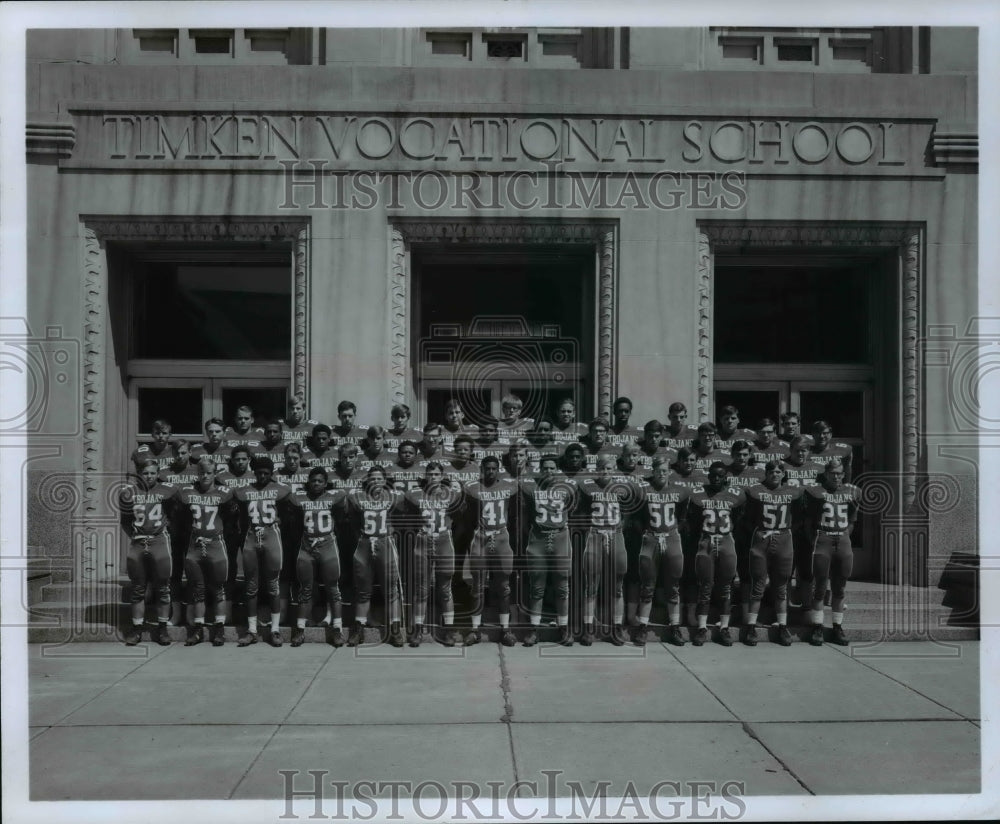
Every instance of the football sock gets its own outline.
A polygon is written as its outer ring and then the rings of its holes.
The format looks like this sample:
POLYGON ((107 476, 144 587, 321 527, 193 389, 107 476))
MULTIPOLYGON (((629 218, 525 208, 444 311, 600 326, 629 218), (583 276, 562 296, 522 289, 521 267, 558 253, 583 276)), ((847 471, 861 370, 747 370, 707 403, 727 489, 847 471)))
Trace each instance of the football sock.
POLYGON ((367 617, 358 616, 356 619, 356 623, 364 627, 367 623, 367 617))
POLYGON ((454 620, 454 612, 442 612, 442 618, 445 625, 449 625, 453 624, 454 620))
POLYGON ((508 612, 507 614, 500 614, 499 619, 501 627, 505 629, 509 627, 510 616, 508 612))
POLYGON ((540 626, 541 620, 541 615, 530 615, 530 622, 532 626, 536 627, 540 626))
POLYGON ((215 623, 218 625, 224 625, 226 619, 225 615, 217 615, 215 618, 215 623))
POLYGON ((334 618, 333 621, 333 627, 335 628, 342 629, 343 625, 342 618, 334 618))
POLYGON ((731 618, 730 614, 727 613, 720 616, 720 628, 728 628, 731 618))
POLYGON ((258 621, 257 617, 248 617, 248 632, 256 634, 258 630, 258 621))
POLYGON ((699 629, 707 629, 708 614, 701 614, 697 616, 698 626, 699 629))
POLYGON ((302 629, 306 627, 306 617, 300 617, 296 619, 296 624, 297 628, 302 629))
POLYGON ((842 624, 843 622, 844 612, 833 612, 832 615, 832 624, 842 624))
POLYGON ((758 616, 758 613, 754 612, 755 613, 747 613, 747 618, 746 623, 749 625, 756 625, 758 616))
POLYGON ((272 613, 271 618, 271 626, 274 631, 279 631, 280 627, 280 613, 272 613))
POLYGON ((561 627, 568 625, 568 615, 557 615, 556 620, 557 625, 561 627))
POLYGON ((669 620, 671 624, 678 625, 680 622, 680 609, 679 605, 669 607, 669 620))
POLYGON ((143 625, 144 623, 144 619, 140 618, 133 618, 132 620, 133 626, 139 627, 143 625))
POLYGON ((776 618, 777 616, 777 622, 781 625, 787 625, 787 611, 777 612, 776 618))
POLYGON ((471 618, 471 625, 473 629, 478 629, 481 624, 481 616, 477 615, 473 615, 471 618))
POLYGON ((205 622, 204 617, 195 617, 193 621, 193 622, 196 626, 200 626, 204 625, 205 622))

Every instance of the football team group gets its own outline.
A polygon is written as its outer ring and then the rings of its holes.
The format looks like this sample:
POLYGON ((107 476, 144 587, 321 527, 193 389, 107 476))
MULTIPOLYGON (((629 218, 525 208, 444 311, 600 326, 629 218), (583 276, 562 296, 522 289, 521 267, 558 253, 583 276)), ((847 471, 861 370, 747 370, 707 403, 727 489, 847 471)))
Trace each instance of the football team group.
POLYGON ((187 623, 186 645, 202 643, 225 644, 226 601, 246 606, 237 645, 282 644, 281 579, 290 583, 291 646, 301 646, 308 625, 322 625, 332 646, 364 644, 369 620, 384 619, 383 643, 418 646, 433 625, 437 642, 450 646, 484 641, 484 606, 496 609, 501 644, 514 646, 513 603, 523 645, 536 645, 543 619, 558 626, 558 644, 646 644, 655 600, 661 594, 666 617, 662 639, 673 644, 734 643, 730 625, 734 592, 739 595, 742 643, 757 645, 762 604, 773 609, 770 638, 789 646, 788 606, 801 607, 809 644, 848 643, 843 627, 845 588, 852 571, 851 533, 858 515, 860 490, 851 483, 852 446, 834 441, 831 426, 820 419, 804 434, 793 411, 743 429, 736 408, 722 407, 716 421, 689 427, 683 403, 670 405, 666 424, 653 419, 639 429, 631 425, 632 401, 617 398, 611 417, 578 424, 572 400, 560 402, 552 419, 522 418, 522 400, 510 394, 501 400, 502 418, 467 424, 460 401, 448 401, 443 422, 413 428, 406 405, 392 406, 390 427, 358 425, 353 402, 340 402, 334 427, 308 418, 303 401, 292 399, 286 417, 256 428, 252 409, 240 406, 230 427, 217 417, 206 421, 203 442, 175 438, 167 420, 154 421, 151 440, 131 454, 136 474, 119 494, 131 590, 131 622, 124 639, 130 646, 142 641, 148 587, 156 603, 156 642, 167 646, 171 623, 187 623), (352 607, 353 621, 344 637, 344 607, 352 607), (824 628, 824 604, 831 607, 832 627, 824 628))

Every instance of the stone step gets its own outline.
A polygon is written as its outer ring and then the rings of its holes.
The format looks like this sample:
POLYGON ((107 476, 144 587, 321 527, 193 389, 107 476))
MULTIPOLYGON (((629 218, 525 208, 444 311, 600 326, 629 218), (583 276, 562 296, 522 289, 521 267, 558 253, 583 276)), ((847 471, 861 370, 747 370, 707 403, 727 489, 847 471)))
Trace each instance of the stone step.
MULTIPOLYGON (((72 601, 48 601, 35 605, 29 615, 29 639, 57 642, 68 640, 119 640, 118 628, 129 625, 131 612, 128 605, 108 600, 83 607, 72 601)), ((917 612, 888 611, 883 605, 849 608, 845 623, 852 637, 859 640, 896 639, 923 639, 954 640, 979 638, 978 626, 954 623, 951 611, 941 605, 917 612)), ((244 604, 227 601, 225 606, 228 629, 247 625, 244 604)), ((808 627, 801 610, 791 609, 787 623, 793 632, 804 633, 808 627)), ((496 611, 488 608, 484 613, 483 622, 487 632, 499 638, 496 611)), ((663 609, 653 610, 650 625, 654 633, 661 633, 665 620, 663 609)), ((380 604, 373 603, 370 618, 374 625, 384 624, 383 611, 380 604)), ((182 604, 173 602, 171 614, 172 622, 179 625, 184 621, 182 604)), ((527 619, 515 606, 510 620, 514 626, 526 627, 527 619)), ((469 625, 468 612, 456 609, 456 624, 464 629, 469 625)), ((774 615, 762 610, 758 623, 761 629, 774 623, 774 615)), ((344 606, 343 611, 344 627, 350 627, 353 622, 353 606, 344 606)), ((156 623, 155 606, 147 604, 145 620, 151 625, 156 623)), ((282 616, 285 623, 290 623, 289 602, 282 600, 282 616)), ((324 615, 321 608, 314 610, 310 623, 317 623, 324 615)), ((740 610, 734 609, 732 621, 734 629, 740 626, 740 610)), ((824 610, 825 625, 831 624, 831 610, 824 610)), ((712 612, 709 623, 717 623, 718 616, 712 612)))

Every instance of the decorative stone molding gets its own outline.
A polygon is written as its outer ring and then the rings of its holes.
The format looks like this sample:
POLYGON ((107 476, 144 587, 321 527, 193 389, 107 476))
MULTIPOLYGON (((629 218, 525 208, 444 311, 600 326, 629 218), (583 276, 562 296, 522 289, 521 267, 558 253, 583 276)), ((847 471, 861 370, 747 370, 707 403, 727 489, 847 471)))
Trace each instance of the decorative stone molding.
POLYGON ((106 405, 105 392, 105 359, 108 343, 107 291, 108 287, 107 261, 103 241, 93 226, 85 225, 83 229, 82 263, 84 276, 83 373, 83 464, 85 475, 83 495, 84 514, 94 516, 100 508, 101 491, 98 481, 103 472, 103 439, 106 428, 104 410, 106 405))
POLYGON ((598 259, 597 402, 598 414, 608 416, 616 393, 615 372, 617 345, 617 221, 511 220, 442 220, 415 218, 393 221, 390 229, 389 252, 388 291, 392 301, 390 323, 391 358, 390 369, 390 397, 403 399, 407 396, 406 375, 408 366, 409 310, 407 299, 409 275, 409 248, 414 243, 558 244, 562 243, 591 245, 598 259))
POLYGON ((261 241, 282 241, 297 242, 303 230, 308 231, 309 222, 300 218, 284 220, 266 217, 210 218, 183 218, 154 216, 120 217, 84 216, 85 223, 97 232, 102 239, 182 242, 187 241, 213 241, 217 240, 246 242, 261 241))
POLYGON ((930 153, 934 166, 965 165, 978 165, 979 157, 979 144, 978 135, 975 131, 969 130, 940 131, 936 130, 931 136, 930 153))
POLYGON ((881 223, 756 223, 719 221, 700 223, 698 227, 699 322, 698 373, 699 413, 709 418, 707 401, 712 389, 711 314, 711 287, 714 253, 720 248, 797 247, 819 249, 826 247, 878 247, 895 250, 899 256, 902 280, 900 313, 902 321, 901 385, 903 501, 905 509, 912 507, 916 498, 920 449, 920 377, 918 345, 922 331, 921 296, 923 289, 923 227, 915 224, 881 223), (704 389, 706 402, 702 410, 704 389))
POLYGON ((26 123, 26 152, 28 157, 42 155, 55 156, 61 158, 67 158, 72 155, 76 140, 76 129, 74 123, 26 123))
POLYGON ((713 418, 710 414, 713 382, 712 327, 712 291, 714 266, 710 238, 703 230, 698 232, 697 264, 696 268, 697 276, 697 344, 696 348, 697 376, 696 397, 698 420, 705 420, 713 418))
POLYGON ((405 238, 403 232, 393 225, 390 229, 390 264, 389 281, 390 313, 389 322, 391 397, 393 404, 406 403, 406 378, 408 358, 407 309, 407 259, 405 238))
POLYGON ((307 382, 309 347, 308 299, 309 281, 309 229, 307 225, 302 225, 295 234, 293 253, 294 266, 293 273, 293 372, 292 388, 293 395, 304 399, 308 409, 307 382))

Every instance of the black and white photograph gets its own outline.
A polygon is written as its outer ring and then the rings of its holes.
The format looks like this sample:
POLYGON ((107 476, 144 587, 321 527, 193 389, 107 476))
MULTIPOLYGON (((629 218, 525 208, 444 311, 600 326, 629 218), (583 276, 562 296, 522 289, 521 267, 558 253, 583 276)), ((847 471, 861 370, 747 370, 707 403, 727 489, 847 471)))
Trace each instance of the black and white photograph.
POLYGON ((996 520, 1000 410, 996 203, 996 115, 1000 13, 984 2, 941 6, 551 2, 23 3, 0 8, 0 157, 0 552, 4 819, 23 821, 370 821, 995 820, 1000 813, 995 732, 996 520))

